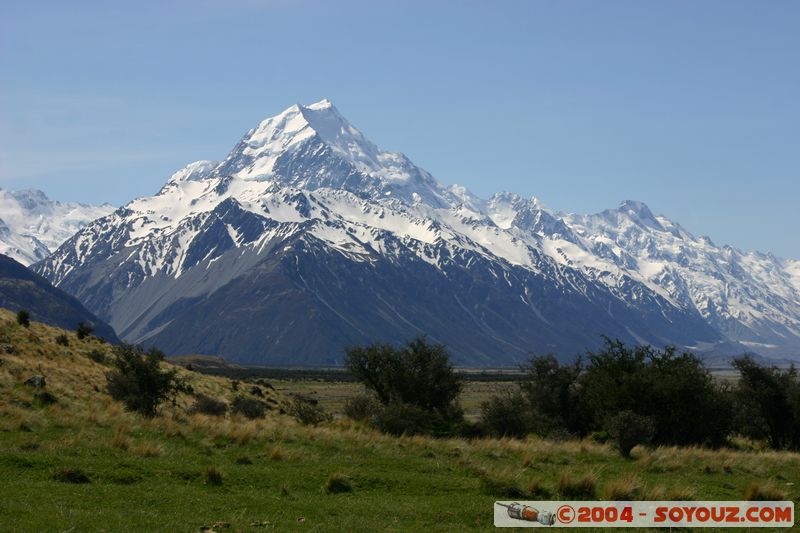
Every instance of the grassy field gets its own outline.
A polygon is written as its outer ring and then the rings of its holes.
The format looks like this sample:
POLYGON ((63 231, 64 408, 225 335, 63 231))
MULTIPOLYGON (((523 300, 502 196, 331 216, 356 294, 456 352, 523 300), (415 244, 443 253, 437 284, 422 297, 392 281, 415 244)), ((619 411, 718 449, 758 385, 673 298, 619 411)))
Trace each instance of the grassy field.
MULTIPOLYGON (((663 498, 740 499, 754 486, 797 500, 800 490, 800 454, 778 452, 663 448, 634 450, 633 459, 625 460, 607 446, 588 441, 549 442, 544 440, 392 438, 340 417, 319 427, 303 426, 279 411, 290 393, 314 394, 334 413, 357 385, 336 384, 325 390, 316 382, 275 382, 275 390, 263 388, 276 407, 262 420, 187 414, 192 398, 184 395, 150 421, 125 411, 104 392, 106 365, 92 360, 111 348, 94 340, 79 341, 69 332, 67 347, 54 342, 61 331, 34 323, 29 330, 15 324, 11 314, 0 310, 0 352, 10 345, 15 353, 0 353, 0 530, 6 531, 475 531, 492 530, 492 501, 507 498, 549 499, 561 497, 659 499, 663 498), (35 373, 47 377, 46 389, 58 401, 48 404, 23 382, 35 373)), ((230 379, 180 370, 198 391, 230 401, 234 394, 230 379)), ((475 402, 490 389, 467 394, 475 402)))
MULTIPOLYGON (((337 417, 342 416, 345 404, 349 398, 365 393, 365 388, 359 383, 347 381, 273 380, 269 381, 276 390, 286 396, 297 394, 316 399, 325 410, 337 417)), ((460 403, 468 420, 475 421, 481 416, 481 404, 493 396, 516 387, 513 382, 503 381, 466 381, 460 399, 460 403)))

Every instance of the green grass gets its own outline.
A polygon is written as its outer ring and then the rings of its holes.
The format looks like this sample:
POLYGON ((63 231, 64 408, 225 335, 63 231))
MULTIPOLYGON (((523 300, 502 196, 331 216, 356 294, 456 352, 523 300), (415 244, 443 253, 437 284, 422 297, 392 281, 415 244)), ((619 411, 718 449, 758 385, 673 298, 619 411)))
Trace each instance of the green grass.
MULTIPOLYGON (((494 439, 474 440, 387 437, 343 418, 308 428, 272 409, 262 421, 187 414, 192 397, 180 398, 176 406, 166 406, 156 419, 146 420, 124 411, 103 392, 104 375, 108 368, 88 357, 91 350, 108 348, 95 341, 77 341, 71 333, 68 348, 54 343, 57 330, 33 323, 30 331, 19 329, 0 311, 0 336, 17 346, 18 354, 0 356, 0 518, 3 531, 199 531, 204 525, 222 531, 492 531, 492 503, 500 498, 559 498, 564 477, 579 481, 587 477, 596 480, 596 494, 635 494, 640 500, 691 496, 703 499, 737 500, 756 490, 780 492, 797 501, 800 484, 800 455, 776 452, 663 448, 654 450, 634 449, 632 460, 621 459, 610 447, 592 442, 494 439), (34 401, 34 391, 20 384, 33 373, 43 373, 57 402, 48 406, 34 401)), ((227 401, 234 396, 228 379, 185 372, 197 390, 227 401)), ((280 387, 271 396, 280 404, 287 400, 280 387)))

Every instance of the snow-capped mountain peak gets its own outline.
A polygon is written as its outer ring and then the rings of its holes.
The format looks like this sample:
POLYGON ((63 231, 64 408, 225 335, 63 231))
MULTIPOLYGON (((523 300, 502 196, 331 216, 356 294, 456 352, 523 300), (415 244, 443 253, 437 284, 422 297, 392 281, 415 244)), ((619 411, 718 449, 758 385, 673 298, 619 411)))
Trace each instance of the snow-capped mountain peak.
POLYGON ((530 350, 577 350, 596 341, 601 333, 633 342, 670 343, 706 349, 723 343, 775 351, 783 355, 800 346, 800 263, 764 254, 748 254, 696 237, 668 218, 655 215, 644 202, 627 200, 616 208, 589 215, 562 213, 546 208, 539 199, 501 192, 484 201, 457 184, 446 188, 403 155, 381 150, 343 117, 331 102, 291 106, 248 131, 222 162, 197 161, 176 172, 157 195, 140 198, 86 227, 35 268, 52 282, 80 297, 131 342, 154 340, 171 349, 231 355, 263 353, 264 345, 245 347, 240 342, 249 335, 231 335, 223 328, 218 345, 204 346, 203 316, 219 317, 218 305, 249 308, 246 328, 264 328, 271 336, 270 353, 288 357, 292 346, 305 353, 340 349, 336 343, 400 338, 426 331, 476 358, 525 356, 530 350), (324 315, 331 332, 312 345, 306 335, 288 333, 317 323, 324 315))
POLYGON ((302 145, 313 138, 323 143, 350 162, 358 166, 359 170, 369 173, 384 171, 386 166, 382 159, 386 159, 386 153, 382 152, 358 130, 348 123, 329 100, 325 99, 309 105, 295 104, 277 115, 264 120, 246 135, 242 141, 243 146, 236 148, 229 157, 243 155, 254 159, 249 169, 240 176, 246 178, 261 178, 273 172, 277 158, 302 145))

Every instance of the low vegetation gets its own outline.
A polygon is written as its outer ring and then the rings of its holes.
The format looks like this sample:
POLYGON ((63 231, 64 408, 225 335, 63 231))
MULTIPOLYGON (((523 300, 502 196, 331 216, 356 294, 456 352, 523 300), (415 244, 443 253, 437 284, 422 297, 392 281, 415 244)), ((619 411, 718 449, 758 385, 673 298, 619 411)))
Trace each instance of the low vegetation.
MULTIPOLYGON (((261 384, 259 398, 244 377, 235 392, 229 379, 191 372, 158 360, 157 372, 167 372, 186 385, 158 403, 151 417, 110 396, 107 374, 117 372, 117 349, 91 336, 77 342, 76 332, 64 332, 33 322, 27 327, 17 324, 13 314, 0 310, 0 342, 16 349, 0 354, 0 523, 9 531, 97 530, 176 531, 269 531, 483 531, 492 528, 492 504, 498 497, 531 498, 630 496, 634 499, 693 498, 732 500, 779 496, 797 500, 800 495, 800 453, 770 450, 768 441, 737 437, 721 448, 667 445, 636 446, 623 459, 612 440, 584 438, 562 433, 558 440, 529 433, 519 437, 458 437, 461 428, 448 435, 387 435, 375 428, 370 416, 357 421, 339 416, 306 426, 289 413, 294 398, 261 384), (258 417, 252 419, 232 409, 237 396, 270 406, 258 417), (194 408, 203 396, 230 406, 226 414, 208 414, 194 408), (47 404, 35 401, 37 392, 49 392, 58 401, 47 404), (69 337, 68 347, 54 343, 60 333, 69 337)), ((390 405, 416 405, 411 402, 380 402, 371 391, 380 411, 390 405)), ((134 351, 139 362, 148 363, 147 352, 134 351)))
POLYGON ((113 347, 113 362, 114 370, 107 375, 107 389, 112 398, 123 403, 127 409, 151 418, 156 416, 159 406, 165 401, 174 397, 180 392, 191 392, 190 388, 178 377, 176 368, 162 369, 163 353, 153 348, 145 352, 141 347, 124 344, 113 347))
POLYGON ((481 429, 491 435, 521 437, 532 434, 548 438, 592 438, 599 442, 610 441, 623 457, 629 457, 637 445, 670 446, 703 446, 713 448, 729 446, 740 436, 764 443, 774 449, 800 450, 800 379, 794 367, 787 370, 763 367, 747 357, 734 361, 741 378, 733 385, 713 378, 700 359, 691 353, 678 354, 671 346, 662 351, 648 346, 627 347, 622 342, 606 339, 605 348, 573 363, 562 364, 552 356, 534 357, 524 367, 525 373, 517 389, 484 402, 481 429))

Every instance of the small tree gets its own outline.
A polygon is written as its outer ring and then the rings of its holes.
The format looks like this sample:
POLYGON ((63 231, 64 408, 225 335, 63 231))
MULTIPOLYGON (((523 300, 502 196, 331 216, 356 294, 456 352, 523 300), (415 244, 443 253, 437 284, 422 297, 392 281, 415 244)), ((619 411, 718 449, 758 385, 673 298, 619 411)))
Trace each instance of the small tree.
POLYGON ((375 344, 363 347, 348 348, 346 362, 349 371, 368 388, 374 392, 383 405, 395 402, 412 404, 427 410, 447 411, 456 399, 462 387, 462 382, 449 363, 449 355, 443 345, 430 343, 423 337, 418 337, 399 349, 387 345, 375 344))
POLYGON ((76 329, 76 335, 79 340, 82 340, 92 334, 95 328, 89 323, 85 322, 80 322, 76 329))
POLYGON ((589 430, 589 424, 584 415, 584 405, 581 401, 579 379, 584 369, 581 357, 571 364, 560 364, 553 355, 532 357, 527 364, 522 366, 525 377, 519 384, 521 393, 527 400, 532 411, 538 420, 536 432, 541 435, 552 433, 568 433, 584 436, 589 430))
POLYGON ((748 356, 734 361, 733 365, 739 371, 740 379, 735 389, 739 418, 738 426, 741 432, 750 437, 760 439, 766 439, 773 449, 800 449, 800 376, 794 366, 784 370, 774 367, 767 367, 760 365, 748 356))
POLYGON ((136 412, 148 418, 154 417, 157 413, 158 407, 163 401, 174 397, 177 393, 187 391, 187 387, 178 376, 176 369, 161 370, 161 364, 165 355, 154 347, 145 352, 141 347, 127 344, 114 347, 114 359, 113 363, 115 370, 107 374, 107 386, 109 394, 116 400, 122 402, 128 410, 136 412))
POLYGON ((443 435, 453 431, 455 423, 463 419, 463 414, 455 402, 462 387, 462 382, 449 363, 449 355, 443 345, 430 343, 423 337, 418 337, 399 349, 389 345, 377 344, 347 349, 346 365, 349 371, 370 390, 374 392, 381 405, 372 420, 378 429, 391 433, 433 433, 443 435))
POLYGON ((17 312, 16 319, 17 323, 22 326, 27 328, 30 324, 30 313, 26 310, 21 310, 17 312))

